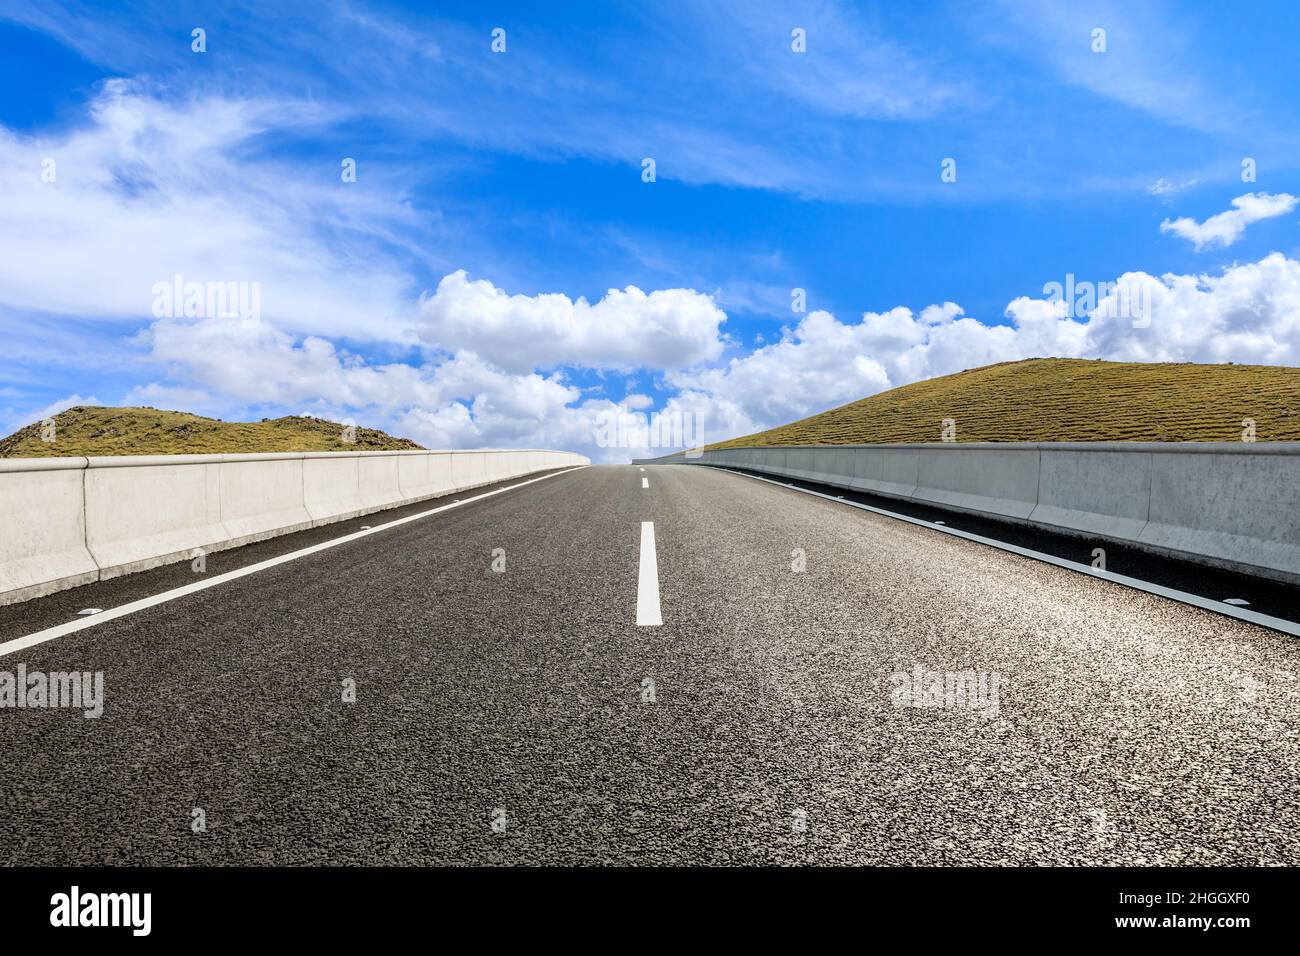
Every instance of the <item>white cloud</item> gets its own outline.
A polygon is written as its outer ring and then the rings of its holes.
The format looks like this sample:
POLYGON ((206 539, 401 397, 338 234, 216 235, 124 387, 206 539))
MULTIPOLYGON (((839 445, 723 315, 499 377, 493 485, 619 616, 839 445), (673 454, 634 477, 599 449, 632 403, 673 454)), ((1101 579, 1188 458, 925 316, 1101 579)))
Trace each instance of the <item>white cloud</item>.
MULTIPOLYGON (((1110 360, 1224 362, 1300 365, 1300 262, 1275 253, 1257 262, 1232 267, 1217 275, 1123 275, 1115 283, 1120 289, 1144 291, 1151 325, 1138 329, 1117 305, 1118 292, 1103 298, 1089 315, 1071 320, 1065 302, 1020 296, 1006 307, 1007 325, 986 325, 966 315, 956 303, 935 304, 915 312, 903 306, 844 323, 826 311, 811 312, 780 340, 714 368, 665 371, 664 384, 676 389, 661 411, 701 415, 705 441, 716 441, 778 425, 903 384, 997 362, 1044 356, 1105 358, 1110 360)), ((603 415, 648 411, 648 396, 635 392, 621 402, 587 397, 560 372, 511 371, 468 349, 428 365, 368 364, 317 337, 295 338, 266 324, 204 319, 158 322, 148 335, 155 358, 173 366, 175 377, 236 401, 312 407, 317 413, 350 414, 435 447, 558 447, 583 451, 597 460, 622 460, 647 450, 598 447, 603 415)))
POLYGON ((286 329, 367 339, 407 340, 415 292, 406 276, 382 252, 387 225, 412 218, 412 211, 378 191, 347 188, 334 176, 306 177, 299 166, 280 165, 264 156, 262 134, 272 128, 287 138, 326 123, 323 109, 307 102, 208 98, 173 104, 155 98, 139 82, 111 80, 95 96, 86 125, 54 134, 27 137, 0 127, 0 307, 115 322, 139 322, 151 318, 154 284, 180 274, 193 281, 260 283, 262 306, 286 329), (45 170, 53 171, 54 182, 42 181, 45 170), (347 243, 332 238, 345 231, 347 243))
MULTIPOLYGON (((1128 319, 1096 315, 1089 324, 1082 355, 1124 361, 1234 362, 1241 364, 1300 365, 1300 262, 1275 252, 1254 263, 1235 265, 1216 275, 1166 275, 1158 279, 1141 273, 1130 273, 1119 282, 1141 282, 1149 289, 1151 327, 1135 330, 1128 319)), ((1103 303, 1098 312, 1107 312, 1103 303)))
POLYGON ((768 91, 769 102, 776 98, 792 100, 805 109, 828 116, 874 119, 923 119, 970 100, 968 85, 954 81, 950 71, 887 37, 877 26, 847 5, 822 3, 805 6, 792 21, 786 3, 739 2, 692 5, 682 19, 700 41, 708 43, 708 55, 698 58, 718 70, 729 84, 742 79, 768 91), (802 29, 807 55, 791 55, 792 27, 802 29))
POLYGON ((1024 310, 1021 328, 985 325, 963 314, 955 302, 923 308, 919 315, 902 306, 883 313, 865 313, 858 323, 844 323, 825 311, 811 312, 779 342, 768 345, 717 369, 669 374, 667 380, 691 395, 690 402, 698 408, 702 396, 710 396, 715 404, 706 424, 711 441, 783 423, 902 384, 994 362, 1036 354, 1057 354, 1061 348, 1076 348, 1083 328, 1060 315, 1061 309, 1024 310))
POLYGON ((48 404, 43 407, 15 415, 9 415, 4 434, 9 434, 25 426, 54 416, 67 409, 78 406, 93 406, 103 404, 96 396, 84 397, 77 392, 48 404))
POLYGON ((419 367, 402 363, 370 364, 317 336, 297 338, 265 322, 207 319, 158 321, 144 336, 154 360, 165 365, 181 387, 155 382, 135 390, 128 399, 156 404, 174 400, 180 407, 218 409, 232 405, 295 408, 338 420, 353 418, 416 440, 429 447, 544 447, 580 450, 602 459, 626 459, 627 450, 597 448, 599 416, 613 411, 646 408, 645 396, 633 395, 622 403, 583 398, 583 391, 567 382, 563 373, 506 372, 468 350, 419 367))
POLYGON ((669 403, 701 410, 706 417, 707 439, 714 441, 779 425, 900 385, 989 364, 1035 357, 1085 357, 1127 361, 1225 362, 1300 365, 1300 262, 1275 253, 1258 262, 1235 266, 1216 276, 1125 274, 1115 284, 1122 289, 1146 291, 1150 327, 1137 328, 1117 305, 1118 293, 1103 299, 1092 313, 1079 321, 1069 319, 1064 302, 1021 297, 1007 305, 1009 325, 989 326, 965 316, 953 302, 928 307, 917 314, 902 306, 884 313, 865 313, 859 322, 842 322, 826 312, 811 313, 781 340, 715 369, 669 374, 666 379, 683 391, 669 403))
MULTIPOLYGON (((603 448, 598 445, 602 416, 627 410, 608 400, 587 400, 568 406, 557 398, 543 408, 536 407, 525 417, 512 417, 495 406, 495 396, 481 396, 472 402, 451 402, 433 409, 412 408, 395 419, 394 430, 433 448, 516 447, 574 450, 586 454, 596 461, 624 461, 642 451, 622 448, 603 448)), ((519 391, 508 386, 502 394, 509 396, 519 391)), ((528 383, 509 382, 510 386, 523 384, 526 391, 528 383)))
POLYGON ((1216 245, 1226 248, 1240 238, 1250 223, 1286 214, 1296 207, 1297 198, 1288 194, 1248 193, 1232 200, 1233 209, 1212 216, 1200 223, 1187 217, 1163 221, 1160 226, 1161 232, 1175 235, 1193 242, 1197 251, 1216 245))
MULTIPOLYGON (((0 127, 0 322, 17 333, 14 357, 72 355, 85 367, 111 345, 117 368, 138 358, 129 351, 142 345, 163 376, 130 389, 125 400, 227 415, 244 408, 302 408, 337 417, 368 415, 377 425, 406 423, 425 441, 507 445, 566 442, 585 447, 595 430, 591 420, 611 402, 588 400, 561 375, 537 372, 562 366, 617 369, 681 367, 714 360, 722 354, 724 313, 709 296, 686 289, 613 289, 595 303, 558 294, 509 295, 491 283, 453 272, 422 300, 407 268, 387 247, 413 249, 427 265, 435 259, 421 241, 417 216, 398 189, 343 185, 331 165, 318 178, 268 157, 268 130, 277 141, 313 133, 346 116, 305 101, 199 98, 176 103, 156 97, 141 81, 112 80, 97 93, 84 126, 32 137, 0 127), (263 322, 206 317, 156 320, 134 342, 119 331, 153 319, 154 287, 178 274, 188 281, 259 283, 263 322), (366 361, 339 344, 345 340, 382 353, 385 343, 416 344, 420 337, 449 353, 426 365, 366 361), (89 330, 104 323, 117 326, 107 341, 89 330), (70 348, 64 341, 74 327, 86 330, 70 348), (41 182, 45 168, 53 168, 54 182, 41 182)), ((377 166, 368 165, 364 182, 379 183, 377 166)))
POLYGON ((443 278, 433 294, 422 297, 420 332, 425 341, 447 351, 472 350, 505 370, 517 373, 561 365, 628 370, 639 367, 662 369, 689 366, 719 358, 724 346, 718 330, 727 317, 710 296, 686 289, 659 290, 648 294, 631 285, 625 290, 610 290, 595 305, 580 297, 575 301, 562 294, 510 295, 485 280, 470 280, 462 269, 443 278))
POLYGON ((1194 178, 1179 182, 1174 182, 1162 177, 1154 183, 1147 187, 1147 192, 1152 195, 1163 197, 1175 195, 1198 184, 1201 180, 1194 178))
MULTIPOLYGON (((264 322, 208 318, 160 320, 138 340, 165 374, 131 392, 133 399, 220 414, 241 406, 292 408, 384 426, 435 447, 528 446, 571 448, 615 460, 640 450, 595 447, 602 414, 649 411, 651 399, 638 391, 617 403, 577 388, 561 369, 656 370, 671 392, 663 411, 701 413, 710 441, 777 425, 896 385, 998 361, 1048 355, 1155 361, 1182 360, 1300 364, 1300 264, 1279 254, 1211 276, 1125 276, 1151 292, 1152 328, 1139 330, 1102 307, 1084 321, 1072 321, 1061 303, 1020 297, 1008 305, 1003 325, 984 325, 952 303, 865 313, 857 323, 814 311, 776 341, 711 369, 729 346, 716 298, 690 289, 612 289, 595 303, 561 294, 511 295, 491 282, 454 271, 419 301, 409 275, 381 250, 413 213, 396 198, 312 180, 266 159, 258 147, 267 128, 290 134, 323 122, 315 107, 295 102, 198 100, 174 107, 149 96, 137 85, 114 81, 97 97, 88 126, 52 136, 28 137, 0 129, 0 308, 135 324, 149 315, 153 286, 179 272, 189 279, 261 281, 264 322), (338 341, 411 342, 417 337, 441 352, 423 364, 367 360, 338 341), (57 161, 57 182, 40 183, 41 160, 57 161)), ((1296 197, 1251 193, 1203 223, 1181 218, 1161 228, 1202 245, 1234 242, 1248 223, 1292 210, 1296 197)), ((26 331, 11 347, 20 361, 40 344, 26 331)), ((24 417, 32 421, 59 409, 52 406, 24 417)), ((65 404, 98 402, 71 394, 65 404)))
POLYGON ((1025 3, 1020 0, 1000 0, 997 16, 980 15, 990 40, 1009 49, 1013 54, 1034 59, 1055 72, 1065 82, 1171 122, 1194 129, 1217 130, 1239 126, 1245 112, 1219 90, 1210 88, 1201 78, 1204 64, 1197 61, 1185 31, 1169 29, 1178 14, 1159 1, 1136 4, 1119 0, 1095 0, 1087 4, 1058 0, 1025 3), (1093 30, 1104 30, 1105 52, 1096 51, 1093 30))
POLYGON ((298 339, 267 322, 206 318, 190 321, 164 320, 156 323, 142 336, 151 349, 151 358, 170 367, 179 381, 249 405, 295 406, 312 400, 350 408, 390 407, 410 403, 437 404, 446 392, 425 370, 401 363, 370 365, 337 349, 330 341, 314 335, 298 339))

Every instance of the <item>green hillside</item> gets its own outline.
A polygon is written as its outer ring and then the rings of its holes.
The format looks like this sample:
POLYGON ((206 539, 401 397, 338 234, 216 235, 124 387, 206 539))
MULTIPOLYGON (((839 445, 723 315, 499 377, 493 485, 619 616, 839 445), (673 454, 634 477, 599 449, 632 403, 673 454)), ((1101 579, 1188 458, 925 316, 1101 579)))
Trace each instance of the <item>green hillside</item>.
POLYGON ((77 406, 54 416, 53 442, 43 441, 40 421, 27 426, 0 441, 0 458, 281 452, 296 451, 367 451, 421 449, 420 445, 406 439, 396 438, 376 429, 356 427, 354 443, 345 441, 344 425, 318 418, 290 416, 253 422, 228 422, 181 412, 132 407, 77 406))
POLYGON ((944 419, 953 419, 960 442, 1061 441, 1241 441, 1244 419, 1254 419, 1258 441, 1300 441, 1300 368, 1225 364, 1135 363, 1045 358, 991 365, 899 387, 774 429, 708 446, 718 448, 770 445, 923 442, 940 440, 944 419))

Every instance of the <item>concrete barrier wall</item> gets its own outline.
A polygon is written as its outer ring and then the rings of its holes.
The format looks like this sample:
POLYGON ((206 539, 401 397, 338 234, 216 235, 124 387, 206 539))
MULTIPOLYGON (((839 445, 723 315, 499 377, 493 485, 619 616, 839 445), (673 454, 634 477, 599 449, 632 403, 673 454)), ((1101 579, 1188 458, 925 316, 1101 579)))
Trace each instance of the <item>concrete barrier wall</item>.
POLYGON ((470 452, 436 451, 0 459, 0 604, 6 604, 238 545, 550 469, 590 464, 587 458, 571 453, 536 450, 478 450, 470 452))
POLYGON ((486 481, 486 473, 485 458, 482 453, 464 453, 453 458, 451 471, 453 485, 457 487, 471 487, 486 481))
POLYGON ((955 452, 923 453, 918 456, 917 486, 912 493, 912 499, 961 510, 1022 519, 1028 518, 1037 503, 1039 479, 1039 451, 1032 449, 958 448, 955 452))
POLYGON ((795 446, 707 451, 695 459, 673 456, 640 462, 723 466, 800 479, 907 500, 1104 541, 1116 541, 1156 553, 1293 583, 1300 583, 1300 443, 928 443, 907 445, 795 446))
POLYGON ((1126 541, 1136 541, 1148 519, 1150 500, 1151 454, 1146 451, 1085 451, 1055 450, 1041 456, 1038 503, 1030 517, 1033 522, 1054 528, 1089 535, 1098 535, 1126 541))
POLYGON ((359 491, 361 496, 363 511, 370 512, 387 507, 403 500, 398 477, 398 457, 390 455, 357 457, 359 491))
POLYGON ((250 455, 246 456, 229 456, 217 466, 219 474, 221 523, 232 546, 310 527, 313 521, 304 501, 304 461, 300 458, 282 458, 271 456, 250 455))
POLYGON ((404 501, 414 501, 455 491, 451 476, 451 453, 416 454, 397 456, 399 488, 404 501))
POLYGON ((197 549, 206 549, 228 537, 221 521, 220 494, 220 456, 127 456, 89 458, 85 476, 86 544, 104 578, 137 571, 187 558, 197 549))
POLYGON ((1137 539, 1145 545, 1175 553, 1194 549, 1226 564, 1262 564, 1300 580, 1300 474, 1295 457, 1277 454, 1239 455, 1225 452, 1195 456, 1161 453, 1152 454, 1150 508, 1147 521, 1137 539))
POLYGON ((315 525, 365 514, 360 484, 360 474, 357 456, 334 457, 328 453, 312 453, 304 456, 304 505, 315 525))
POLYGON ((910 498, 917 488, 919 472, 919 454, 915 449, 899 448, 888 448, 875 455, 853 455, 854 469, 848 485, 853 489, 895 497, 910 498))
POLYGON ((15 602, 98 580, 98 568, 86 546, 83 480, 88 459, 83 458, 11 460, 0 464, 0 595, 8 595, 15 602))

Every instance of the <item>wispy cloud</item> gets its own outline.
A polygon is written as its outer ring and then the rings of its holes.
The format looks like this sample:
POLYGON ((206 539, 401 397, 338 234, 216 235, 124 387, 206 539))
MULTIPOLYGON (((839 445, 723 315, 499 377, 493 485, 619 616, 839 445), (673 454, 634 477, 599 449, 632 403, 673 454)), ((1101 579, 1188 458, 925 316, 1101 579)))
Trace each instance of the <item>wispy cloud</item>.
POLYGON ((4 419, 4 426, 6 434, 32 423, 41 422, 69 408, 80 406, 102 404, 97 396, 84 396, 74 393, 37 408, 16 412, 9 409, 4 419))
POLYGON ((1203 131, 1241 129, 1245 108, 1202 83, 1185 20, 1161 0, 1140 4, 1111 0, 1081 4, 1065 0, 1041 0, 1032 4, 1014 0, 999 0, 1002 12, 996 35, 1000 43, 1040 62, 1064 81, 1173 124, 1203 131), (1177 30, 1170 27, 1175 21, 1185 24, 1177 30))
POLYGON ((26 138, 0 129, 0 307, 139 323, 151 319, 155 285, 179 274, 196 281, 260 283, 262 300, 288 328, 377 339, 402 337, 415 290, 385 248, 385 229, 412 216, 398 196, 340 184, 337 160, 310 177, 265 153, 261 137, 269 129, 295 136, 327 122, 317 105, 305 102, 211 98, 172 103, 156 98, 141 84, 113 79, 93 102, 88 124, 62 134, 26 138))
POLYGON ((1164 198, 1176 195, 1200 183, 1201 179, 1193 178, 1176 182, 1161 177, 1154 183, 1147 187, 1147 192, 1152 195, 1164 198))
POLYGON ((1261 192, 1242 195, 1232 200, 1233 209, 1214 215, 1201 222, 1185 217, 1162 221, 1160 228, 1162 233, 1172 234, 1191 241, 1198 252, 1206 248, 1230 246, 1242 237, 1247 226, 1255 222, 1283 215, 1294 209, 1297 203, 1296 197, 1285 193, 1275 195, 1261 192))
MULTIPOLYGON (((1089 18, 1061 4, 1013 9, 972 31, 970 11, 946 9, 935 17, 952 27, 939 43, 895 12, 888 30, 880 13, 829 0, 793 9, 781 3, 734 2, 689 6, 666 19, 636 4, 615 5, 591 23, 551 30, 541 11, 512 11, 506 54, 491 55, 487 31, 436 12, 383 13, 358 4, 281 10, 271 30, 253 6, 231 5, 210 22, 209 46, 240 78, 224 94, 290 100, 309 88, 320 107, 340 111, 364 101, 366 122, 383 124, 387 135, 406 145, 441 142, 555 163, 577 157, 636 170, 644 156, 654 156, 663 180, 769 190, 828 200, 966 202, 976 197, 1029 195, 1066 186, 1092 190, 1127 172, 1108 150, 1081 157, 1072 141, 1086 116, 1043 108, 1046 94, 998 55, 971 61, 968 33, 981 31, 1008 50, 1043 51, 1039 63, 1070 83, 1196 129, 1216 129, 1239 108, 1188 77, 1188 53, 1163 28, 1158 11, 1141 14, 1118 6, 1106 14, 1111 46, 1102 59, 1088 52, 1089 18), (959 151, 965 164, 961 189, 939 189, 938 161, 959 151), (791 50, 791 31, 805 30, 806 53, 791 50), (1026 128, 1039 133, 1030 152, 1017 143, 1026 128)), ((174 70, 176 37, 164 34, 148 7, 110 17, 101 9, 53 3, 7 10, 8 15, 52 34, 110 69, 138 75, 174 70)), ((1149 155, 1144 138, 1129 133, 1123 160, 1149 155)))

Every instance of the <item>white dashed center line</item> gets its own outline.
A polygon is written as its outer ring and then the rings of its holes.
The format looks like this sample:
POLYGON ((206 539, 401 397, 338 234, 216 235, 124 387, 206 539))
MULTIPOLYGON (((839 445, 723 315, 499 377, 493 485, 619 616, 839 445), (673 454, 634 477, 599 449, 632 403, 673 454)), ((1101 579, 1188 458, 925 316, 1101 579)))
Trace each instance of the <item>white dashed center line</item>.
POLYGON ((648 478, 642 478, 641 488, 648 489, 648 478))
POLYGON ((653 522, 641 522, 639 579, 638 584, 636 624, 643 626, 657 626, 662 625, 654 527, 653 522))

